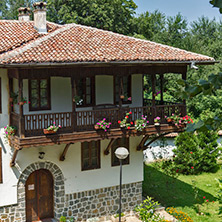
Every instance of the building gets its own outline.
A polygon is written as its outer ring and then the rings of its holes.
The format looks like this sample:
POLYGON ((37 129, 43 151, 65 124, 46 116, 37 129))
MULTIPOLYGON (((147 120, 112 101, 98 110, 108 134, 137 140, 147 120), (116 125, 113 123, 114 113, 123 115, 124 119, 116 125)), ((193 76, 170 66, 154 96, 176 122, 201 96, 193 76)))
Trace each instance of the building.
POLYGON ((34 21, 29 21, 30 10, 26 8, 20 8, 19 21, 0 20, 0 48, 1 112, 0 116, 1 138, 0 173, 0 221, 36 221, 51 218, 59 219, 61 215, 82 220, 91 217, 114 213, 118 211, 118 195, 119 173, 118 161, 115 157, 114 152, 117 147, 124 146, 129 149, 130 155, 123 168, 123 207, 124 211, 130 211, 141 201, 142 195, 143 167, 143 153, 144 143, 150 135, 162 135, 183 129, 170 125, 165 122, 164 116, 174 113, 185 115, 186 111, 185 100, 181 105, 163 101, 163 90, 161 90, 161 101, 155 101, 156 85, 156 75, 160 75, 160 84, 163 89, 163 79, 165 73, 174 73, 186 79, 187 66, 194 64, 214 64, 215 59, 183 50, 98 29, 75 24, 59 25, 46 21, 46 5, 41 2, 34 5, 34 21), (124 118, 127 112, 132 112, 130 118, 132 122, 146 114, 150 124, 142 133, 138 132, 132 127, 128 129, 120 129, 118 121, 124 118), (143 100, 143 74, 149 74, 152 79, 152 86, 153 97, 151 101, 143 100), (111 122, 111 128, 106 132, 93 129, 96 122, 104 118, 111 122), (62 126, 56 134, 45 135, 42 130, 54 123, 62 126), (13 126, 17 129, 15 135, 6 138, 4 131, 6 125, 13 126), (161 119, 161 125, 156 127, 153 122, 158 115, 161 119))

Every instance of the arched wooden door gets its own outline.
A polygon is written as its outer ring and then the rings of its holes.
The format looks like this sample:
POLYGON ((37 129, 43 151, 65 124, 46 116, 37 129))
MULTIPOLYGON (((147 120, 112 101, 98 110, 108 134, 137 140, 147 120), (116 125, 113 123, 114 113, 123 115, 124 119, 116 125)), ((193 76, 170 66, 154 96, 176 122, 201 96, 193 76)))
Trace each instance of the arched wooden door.
POLYGON ((53 218, 54 215, 53 210, 53 179, 52 175, 48 170, 40 169, 41 170, 34 171, 28 178, 26 182, 25 190, 26 192, 26 221, 28 222, 39 221, 43 219, 49 218, 53 218))

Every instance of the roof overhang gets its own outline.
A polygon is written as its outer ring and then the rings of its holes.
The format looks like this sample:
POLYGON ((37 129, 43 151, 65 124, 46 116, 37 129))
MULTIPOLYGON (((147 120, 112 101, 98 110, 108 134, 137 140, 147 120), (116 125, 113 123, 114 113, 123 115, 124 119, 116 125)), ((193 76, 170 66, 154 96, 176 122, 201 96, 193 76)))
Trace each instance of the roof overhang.
POLYGON ((10 64, 0 64, 0 68, 44 68, 49 67, 47 68, 54 67, 69 67, 73 66, 82 67, 103 67, 122 66, 139 66, 137 65, 144 66, 164 66, 173 65, 180 66, 191 65, 191 63, 195 63, 195 65, 214 65, 215 63, 219 63, 219 61, 123 61, 112 61, 110 62, 80 62, 60 63, 34 63, 14 64, 16 63, 10 64))

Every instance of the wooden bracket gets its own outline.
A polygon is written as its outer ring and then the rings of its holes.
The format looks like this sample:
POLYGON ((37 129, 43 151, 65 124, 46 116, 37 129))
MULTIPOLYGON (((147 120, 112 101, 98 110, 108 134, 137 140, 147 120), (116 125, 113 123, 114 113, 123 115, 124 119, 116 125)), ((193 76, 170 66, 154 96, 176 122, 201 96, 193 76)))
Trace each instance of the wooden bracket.
POLYGON ((142 150, 146 141, 149 137, 151 135, 145 135, 147 136, 144 135, 140 143, 137 147, 137 151, 138 151, 142 150))
POLYGON ((69 148, 71 144, 72 144, 74 143, 69 143, 68 145, 67 143, 63 151, 63 152, 60 157, 60 161, 64 161, 65 159, 65 157, 69 148))
POLYGON ((12 159, 10 163, 10 167, 14 167, 15 165, 15 161, 19 150, 17 149, 15 149, 13 154, 12 159))
POLYGON ((151 144, 158 139, 159 139, 164 136, 171 133, 172 132, 166 132, 168 133, 164 133, 157 136, 152 139, 147 143, 145 147, 142 147, 144 151, 144 149, 145 149, 151 144))
POLYGON ((116 139, 112 138, 104 152, 105 155, 108 155, 110 152, 110 150, 112 146, 116 139))

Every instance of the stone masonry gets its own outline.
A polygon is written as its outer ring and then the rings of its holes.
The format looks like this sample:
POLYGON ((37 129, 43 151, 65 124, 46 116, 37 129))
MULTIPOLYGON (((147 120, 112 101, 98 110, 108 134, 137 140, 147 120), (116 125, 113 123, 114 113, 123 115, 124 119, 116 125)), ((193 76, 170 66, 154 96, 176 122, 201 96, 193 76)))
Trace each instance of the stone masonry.
MULTIPOLYGON (((117 186, 110 187, 87 191, 71 194, 65 194, 64 177, 59 167, 54 164, 50 162, 38 162, 32 164, 25 169, 21 175, 18 184, 18 204, 4 207, 0 207, 0 222, 26 222, 25 201, 25 184, 27 179, 30 174, 36 170, 43 169, 47 169, 52 173, 54 180, 54 216, 57 220, 62 216, 70 217, 74 217, 79 221, 84 221, 88 218, 114 214, 118 211, 119 203, 119 187, 117 186)), ((141 203, 142 199, 142 182, 136 182, 138 183, 124 184, 122 187, 122 207, 123 211, 129 211, 134 209, 137 204, 141 203)))

